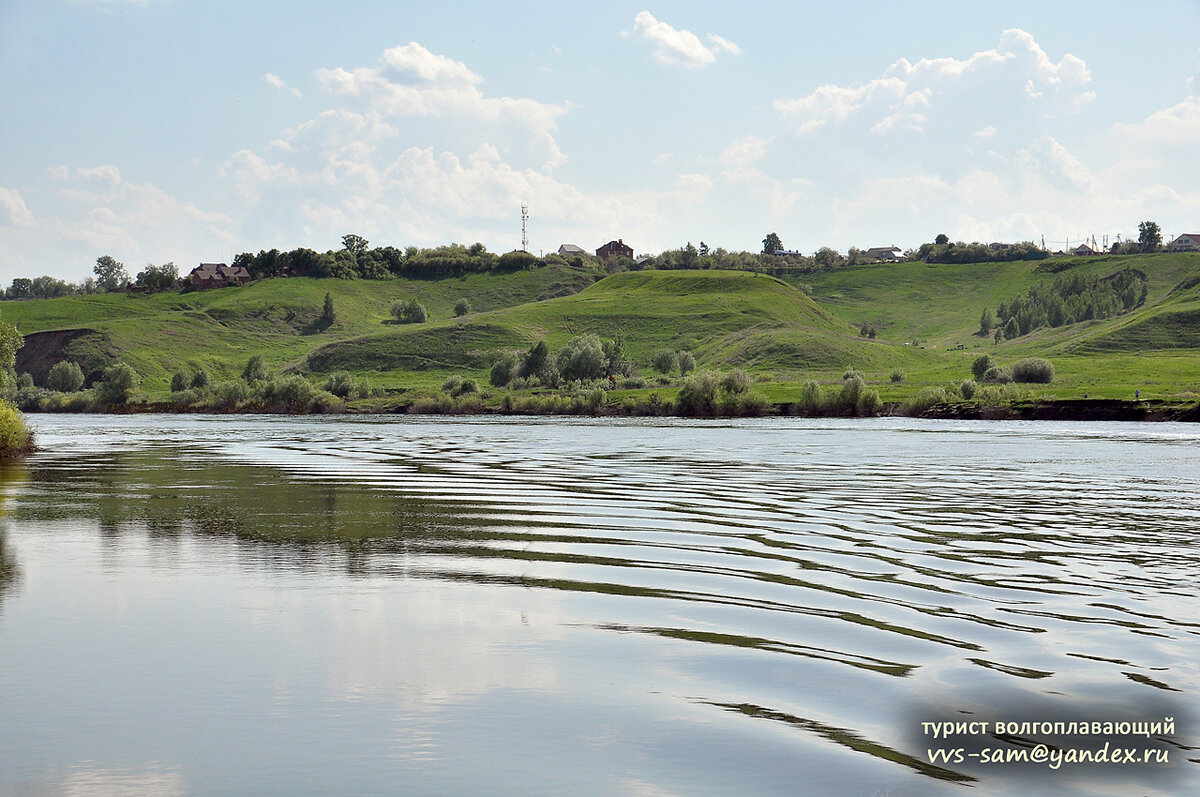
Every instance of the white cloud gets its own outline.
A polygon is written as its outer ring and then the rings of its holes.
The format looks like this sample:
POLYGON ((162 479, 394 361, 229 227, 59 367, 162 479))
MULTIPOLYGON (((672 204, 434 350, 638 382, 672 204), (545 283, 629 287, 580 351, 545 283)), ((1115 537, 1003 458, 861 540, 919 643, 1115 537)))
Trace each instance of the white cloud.
POLYGON ((1019 111, 1013 107, 1016 97, 1037 105, 1041 114, 1055 110, 1072 113, 1095 98, 1095 92, 1082 89, 1092 78, 1085 61, 1068 53, 1055 63, 1027 32, 1012 29, 1004 32, 996 49, 979 51, 964 59, 945 57, 920 59, 914 63, 902 58, 886 69, 880 77, 855 86, 822 85, 804 97, 777 99, 773 107, 793 124, 797 134, 813 133, 827 124, 844 124, 861 117, 859 125, 877 134, 905 131, 924 131, 933 123, 957 125, 964 116, 999 118, 1019 111))
POLYGON ((532 141, 544 168, 555 168, 566 161, 552 135, 558 119, 566 110, 563 106, 522 98, 486 96, 477 86, 484 80, 464 64, 431 52, 416 42, 406 45, 389 49, 383 53, 381 66, 371 67, 321 69, 317 71, 317 77, 329 93, 341 99, 358 103, 367 109, 394 116, 417 117, 457 117, 468 120, 472 125, 503 129, 532 141))
POLYGON ((766 153, 767 141, 756 135, 748 135, 729 143, 722 151, 719 159, 722 164, 728 167, 741 167, 748 166, 762 159, 766 153))
POLYGON ((0 186, 0 224, 18 227, 31 227, 34 223, 34 216, 27 206, 19 191, 0 186))
POLYGON ((1114 129, 1118 135, 1135 146, 1148 148, 1171 147, 1200 147, 1200 96, 1186 96, 1186 98, 1172 107, 1161 110, 1152 114, 1139 124, 1117 124, 1114 129))
POLYGON ((989 139, 994 138, 997 132, 996 126, 989 125, 972 133, 972 136, 984 139, 989 139))
POLYGON ((657 19, 646 10, 635 15, 634 30, 643 38, 655 43, 654 57, 661 63, 671 65, 678 65, 690 68, 699 68, 715 62, 718 53, 740 54, 741 50, 736 44, 713 34, 707 34, 708 46, 701 42, 700 38, 690 31, 676 29, 670 25, 657 19))
POLYGON ((286 90, 297 98, 302 98, 302 92, 296 88, 289 88, 286 82, 281 78, 269 72, 263 75, 264 81, 275 88, 281 90, 286 90))

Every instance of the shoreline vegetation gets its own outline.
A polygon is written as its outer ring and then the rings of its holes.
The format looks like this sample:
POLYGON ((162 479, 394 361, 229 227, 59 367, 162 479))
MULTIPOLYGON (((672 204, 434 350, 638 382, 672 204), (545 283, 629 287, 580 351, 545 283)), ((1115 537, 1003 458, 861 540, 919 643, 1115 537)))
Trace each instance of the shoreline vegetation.
POLYGON ((844 417, 902 416, 959 419, 1200 420, 1200 252, 1009 258, 978 262, 944 243, 925 260, 863 263, 774 255, 664 253, 651 266, 579 256, 492 255, 478 246, 401 253, 349 236, 350 244, 333 259, 346 267, 320 276, 297 276, 295 256, 241 258, 258 280, 208 289, 123 291, 3 301, 5 328, 2 397, 24 412, 367 413, 727 417, 775 416, 844 417))

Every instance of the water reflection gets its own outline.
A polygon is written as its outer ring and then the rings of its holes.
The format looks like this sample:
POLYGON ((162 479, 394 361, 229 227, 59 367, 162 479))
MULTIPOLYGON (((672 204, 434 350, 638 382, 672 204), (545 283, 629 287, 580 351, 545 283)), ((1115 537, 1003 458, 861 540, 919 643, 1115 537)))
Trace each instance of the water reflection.
MULTIPOLYGON (((1196 472, 1198 435, 1162 426, 1097 434, 1088 427, 898 425, 768 421, 727 424, 488 422, 175 419, 169 442, 154 423, 132 419, 96 419, 85 435, 62 425, 41 434, 64 445, 29 462, 28 483, 8 499, 10 542, 29 566, 31 593, 89 583, 101 600, 81 611, 108 635, 140 646, 159 636, 188 651, 231 638, 222 667, 248 671, 225 705, 270 699, 258 733, 301 718, 318 734, 336 727, 393 764, 378 770, 419 791, 493 784, 457 780, 462 762, 480 754, 495 772, 507 755, 551 769, 568 757, 605 794, 641 784, 686 793, 737 786, 708 751, 732 744, 757 764, 753 791, 793 793, 797 777, 823 767, 864 792, 939 793, 969 782, 984 793, 1024 793, 1000 775, 923 761, 902 708, 914 701, 993 716, 1022 698, 1038 697, 1056 720, 1092 700, 1121 709, 1147 704, 1147 694, 1184 701, 1200 687, 1195 542, 1200 490, 1181 474, 1196 472), (591 758, 581 752, 597 738, 624 740, 625 770, 606 741, 591 758), (183 630, 147 614, 156 604, 190 620, 183 630), (656 749, 657 758, 630 753, 633 737, 656 749), (536 739, 536 754, 515 737, 536 739)), ((1090 794, 1097 786, 1086 773, 1058 779, 1065 793, 1090 794)), ((10 627, 22 627, 25 589, 0 615, 10 627)), ((172 658, 189 678, 211 678, 172 658)), ((1171 790, 1134 779, 1146 794, 1171 790)))

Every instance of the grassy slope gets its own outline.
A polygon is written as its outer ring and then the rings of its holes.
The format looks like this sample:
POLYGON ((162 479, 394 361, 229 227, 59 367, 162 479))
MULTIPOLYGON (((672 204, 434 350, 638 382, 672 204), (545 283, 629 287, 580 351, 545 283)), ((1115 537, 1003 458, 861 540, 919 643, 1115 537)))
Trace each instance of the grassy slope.
POLYGON ((835 382, 847 365, 861 370, 887 400, 902 400, 926 385, 956 383, 969 375, 971 361, 983 351, 1007 364, 1022 356, 1046 356, 1054 361, 1059 377, 1053 385, 1029 388, 1036 396, 1125 398, 1139 388, 1145 397, 1189 395, 1200 383, 1200 253, 962 265, 895 264, 849 268, 800 278, 811 285, 813 300, 772 276, 725 272, 643 272, 614 275, 591 285, 597 274, 567 267, 438 281, 270 280, 235 289, 129 297, 118 295, 2 303, 2 317, 28 332, 86 327, 104 332, 117 352, 141 373, 149 390, 164 390, 174 369, 205 367, 220 379, 237 375, 250 354, 263 354, 270 368, 369 373, 377 385, 434 390, 449 372, 482 377, 499 352, 523 350, 542 337, 556 350, 572 335, 590 332, 606 337, 623 336, 628 356, 646 372, 652 354, 662 348, 693 350, 702 367, 742 367, 777 379, 760 387, 771 399, 788 400, 802 379, 835 382), (1102 277, 1128 266, 1147 272, 1150 290, 1145 306, 1117 318, 1043 330, 998 346, 975 335, 980 312, 1069 270, 1102 277), (429 308, 432 321, 421 325, 393 324, 388 311, 393 300, 414 296, 429 308), (330 330, 312 333, 326 291, 332 293, 339 320, 330 330), (856 326, 869 320, 883 324, 878 341, 859 338, 856 326), (453 319, 452 304, 462 296, 472 301, 474 313, 453 319), (908 377, 896 385, 887 376, 899 367, 908 377), (904 344, 920 337, 923 348, 904 344))
POLYGON ((985 352, 1005 363, 1027 356, 1047 357, 1055 363, 1058 375, 1054 384, 1029 388, 1035 396, 1127 398, 1138 388, 1144 397, 1166 397, 1200 391, 1200 258, 1200 253, 1061 258, 1045 261, 952 265, 913 263, 873 265, 802 276, 811 287, 815 301, 850 323, 882 322, 882 339, 905 340, 920 338, 929 351, 938 350, 940 355, 934 366, 907 368, 908 380, 899 386, 883 386, 884 400, 904 398, 924 383, 959 380, 969 376, 971 360, 985 352), (1104 277, 1129 266, 1147 273, 1149 290, 1146 303, 1132 313, 1106 320, 1038 330, 1029 335, 997 345, 976 335, 981 311, 1026 292, 1031 285, 1050 282, 1068 272, 1104 277))
POLYGON ((132 296, 116 294, 3 303, 3 320, 16 324, 23 334, 59 329, 88 328, 106 332, 114 348, 141 374, 149 389, 163 389, 176 369, 206 368, 219 378, 237 375, 250 355, 262 354, 270 368, 280 369, 302 361, 309 351, 327 341, 350 338, 377 331, 390 316, 389 307, 397 299, 415 297, 427 307, 432 319, 452 317, 454 303, 465 296, 475 309, 488 310, 576 291, 591 283, 598 274, 566 266, 548 266, 537 270, 434 281, 406 280, 364 281, 324 280, 302 278, 265 280, 242 287, 195 292, 132 296), (312 328, 322 309, 326 291, 333 296, 337 320, 331 328, 318 332, 312 328))
POLYGON ((703 365, 722 367, 742 366, 760 370, 844 369, 848 364, 886 366, 895 361, 922 361, 922 354, 910 348, 866 341, 797 290, 772 277, 747 273, 694 271, 626 273, 610 276, 576 295, 479 314, 442 323, 397 326, 355 340, 332 343, 312 353, 307 364, 314 370, 388 371, 397 368, 443 370, 488 368, 501 351, 522 351, 542 337, 556 350, 573 334, 594 333, 604 337, 623 336, 628 357, 645 369, 656 349, 691 349, 703 365))

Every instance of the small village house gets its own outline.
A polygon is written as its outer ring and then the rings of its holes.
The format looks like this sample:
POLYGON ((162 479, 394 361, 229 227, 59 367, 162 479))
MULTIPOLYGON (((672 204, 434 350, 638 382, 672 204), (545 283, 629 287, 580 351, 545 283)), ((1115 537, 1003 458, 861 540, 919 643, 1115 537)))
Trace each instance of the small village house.
POLYGON ((1167 245, 1167 250, 1171 252, 1196 251, 1200 249, 1200 233, 1186 233, 1180 235, 1167 245))
POLYGON ((633 260, 634 251, 632 248, 624 244, 622 239, 608 242, 596 250, 596 256, 603 260, 615 257, 624 257, 633 260))
POLYGON ((187 281, 191 287, 198 290, 226 286, 231 284, 242 285, 251 280, 251 276, 245 267, 239 265, 231 266, 221 263, 202 263, 188 274, 187 281))
POLYGON ((875 247, 867 249, 864 253, 864 257, 869 260, 888 262, 900 262, 903 258, 903 254, 901 249, 894 245, 889 247, 875 247))
POLYGON ((568 243, 564 243, 558 248, 557 253, 563 256, 570 256, 583 255, 587 254, 587 251, 577 245, 568 243))

